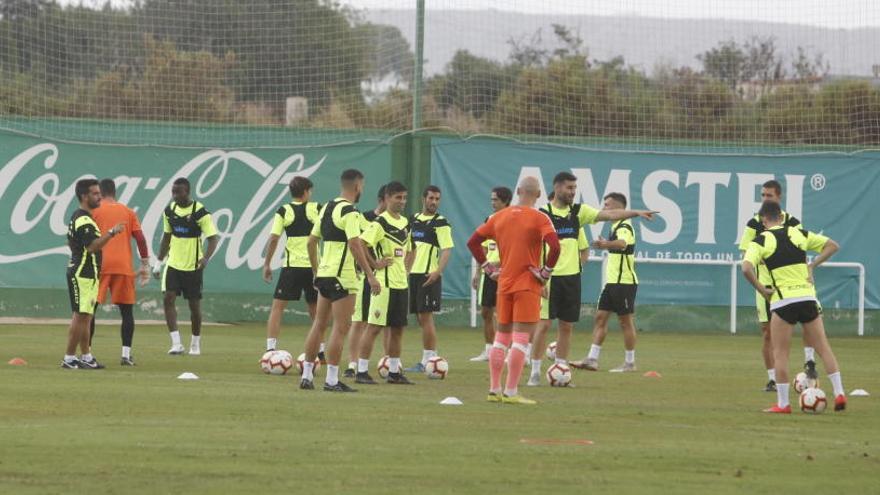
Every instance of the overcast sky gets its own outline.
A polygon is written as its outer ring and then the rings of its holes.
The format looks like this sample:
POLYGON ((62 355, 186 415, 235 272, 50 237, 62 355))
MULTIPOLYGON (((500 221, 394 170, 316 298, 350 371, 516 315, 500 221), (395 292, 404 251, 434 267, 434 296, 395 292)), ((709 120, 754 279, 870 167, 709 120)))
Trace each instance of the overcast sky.
MULTIPOLYGON (((493 9, 532 13, 606 15, 637 15, 647 17, 674 18, 707 18, 789 23, 848 29, 870 26, 880 26, 880 1, 876 0, 601 0, 426 0, 426 8, 434 10, 456 9, 461 10, 480 10, 493 9)), ((342 4, 365 9, 414 8, 417 0, 339 0, 342 4)))

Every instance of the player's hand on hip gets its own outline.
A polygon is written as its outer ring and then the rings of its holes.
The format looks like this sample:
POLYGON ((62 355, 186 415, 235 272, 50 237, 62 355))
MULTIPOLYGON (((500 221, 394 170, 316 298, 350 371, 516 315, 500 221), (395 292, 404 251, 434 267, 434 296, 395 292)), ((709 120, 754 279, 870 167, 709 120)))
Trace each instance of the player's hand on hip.
POLYGON ((530 265, 529 270, 531 273, 540 283, 545 284, 550 278, 552 274, 552 269, 545 266, 539 268, 531 266, 530 265))
POLYGON ((486 274, 492 281, 497 281, 501 271, 500 267, 488 261, 486 261, 481 267, 484 274, 486 274))
POLYGON ((772 297, 775 291, 773 288, 763 287, 761 287, 760 291, 763 297, 768 300, 772 297))
POLYGON ((427 278, 423 284, 422 286, 425 287, 433 284, 439 280, 441 276, 439 272, 438 271, 434 271, 429 273, 428 272, 427 278))
POLYGON ((264 281, 268 284, 272 282, 272 271, 271 266, 267 265, 264 265, 262 271, 262 277, 264 281))

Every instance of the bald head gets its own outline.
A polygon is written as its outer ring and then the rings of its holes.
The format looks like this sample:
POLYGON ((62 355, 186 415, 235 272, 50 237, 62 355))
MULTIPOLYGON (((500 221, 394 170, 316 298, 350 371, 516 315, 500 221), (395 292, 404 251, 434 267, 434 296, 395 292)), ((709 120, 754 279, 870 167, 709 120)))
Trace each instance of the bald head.
POLYGON ((541 186, 539 181, 536 177, 528 176, 522 179, 517 189, 517 194, 519 197, 521 205, 533 206, 541 194, 541 186))

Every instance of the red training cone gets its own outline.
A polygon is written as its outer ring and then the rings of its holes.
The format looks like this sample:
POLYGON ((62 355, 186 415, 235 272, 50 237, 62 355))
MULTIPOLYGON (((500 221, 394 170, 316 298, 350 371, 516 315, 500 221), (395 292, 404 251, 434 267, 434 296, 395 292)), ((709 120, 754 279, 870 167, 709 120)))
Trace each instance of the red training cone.
POLYGON ((17 366, 23 366, 27 365, 27 361, 21 358, 16 357, 8 361, 9 366, 10 365, 17 366))
POLYGON ((654 378, 661 378, 662 376, 659 372, 655 371, 649 371, 645 373, 644 372, 643 377, 654 378))

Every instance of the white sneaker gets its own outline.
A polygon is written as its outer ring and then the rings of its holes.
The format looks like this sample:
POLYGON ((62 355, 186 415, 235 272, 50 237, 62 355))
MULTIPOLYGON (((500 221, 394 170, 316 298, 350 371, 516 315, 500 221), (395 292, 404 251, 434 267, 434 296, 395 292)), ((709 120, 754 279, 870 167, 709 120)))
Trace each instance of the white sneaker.
POLYGON ((527 386, 533 387, 542 385, 541 384, 540 379, 540 374, 531 374, 527 383, 527 386))
POLYGON ((489 357, 487 352, 485 350, 480 354, 470 359, 471 362, 485 362, 489 361, 489 357))
POLYGON ((200 351, 200 346, 198 345, 193 345, 191 344, 188 354, 193 356, 197 356, 201 354, 200 351))
POLYGON ((183 345, 181 344, 177 344, 172 346, 170 350, 168 352, 169 355, 180 355, 184 354, 185 350, 183 345))
POLYGON ((636 372, 638 369, 635 362, 629 363, 624 362, 621 366, 609 370, 609 372, 616 373, 636 372))

